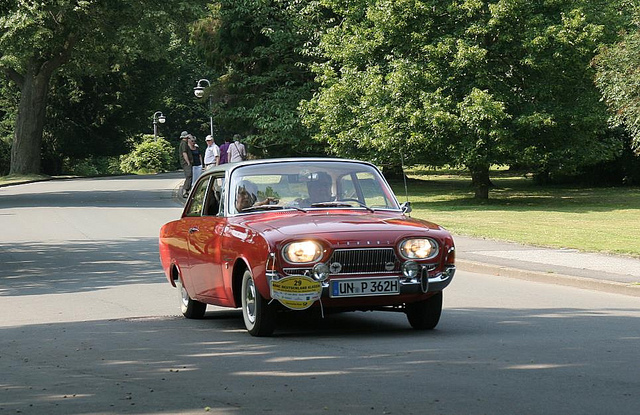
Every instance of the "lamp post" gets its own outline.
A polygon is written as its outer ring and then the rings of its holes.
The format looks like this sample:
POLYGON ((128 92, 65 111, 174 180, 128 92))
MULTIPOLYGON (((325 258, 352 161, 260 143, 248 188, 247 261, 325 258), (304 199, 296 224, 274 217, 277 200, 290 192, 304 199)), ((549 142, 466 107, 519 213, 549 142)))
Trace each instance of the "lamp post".
MULTIPOLYGON (((201 79, 197 81, 197 85, 194 89, 194 95, 198 98, 203 98, 205 94, 205 87, 202 86, 202 83, 206 83, 207 87, 210 87, 211 85, 210 81, 206 79, 201 79)), ((210 125, 210 133, 213 138, 213 129, 212 104, 212 97, 209 93, 209 103, 210 125)))
POLYGON ((153 120, 154 136, 154 140, 157 140, 157 126, 158 122, 161 124, 165 123, 166 119, 166 118, 162 113, 161 111, 156 111, 153 115, 153 120))

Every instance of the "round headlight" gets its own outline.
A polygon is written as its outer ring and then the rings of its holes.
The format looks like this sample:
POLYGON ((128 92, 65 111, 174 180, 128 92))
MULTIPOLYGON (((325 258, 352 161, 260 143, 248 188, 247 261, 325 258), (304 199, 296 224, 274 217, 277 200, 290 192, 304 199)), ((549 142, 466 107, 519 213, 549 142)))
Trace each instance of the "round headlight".
POLYGON ((426 238, 422 238, 420 239, 407 239, 400 244, 400 252, 406 259, 429 259, 435 257, 438 253, 438 244, 434 240, 426 238))
POLYGON ((286 260, 291 263, 310 263, 319 260, 322 255, 322 248, 318 243, 311 241, 302 241, 300 242, 294 242, 286 245, 283 250, 283 255, 286 260))

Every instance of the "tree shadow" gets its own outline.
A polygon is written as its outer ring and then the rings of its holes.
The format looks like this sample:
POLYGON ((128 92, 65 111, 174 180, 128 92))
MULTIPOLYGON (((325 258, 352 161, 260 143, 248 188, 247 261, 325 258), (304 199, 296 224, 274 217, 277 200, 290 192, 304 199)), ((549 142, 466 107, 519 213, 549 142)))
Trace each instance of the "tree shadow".
POLYGON ((124 240, 108 241, 68 241, 57 243, 50 242, 36 243, 0 243, 0 261, 3 265, 3 271, 0 277, 0 296, 17 296, 82 292, 94 291, 128 284, 151 283, 163 281, 164 276, 159 259, 157 238, 129 238, 124 240))
POLYGON ((616 414, 635 414, 640 403, 637 352, 639 345, 637 309, 503 309, 472 308, 466 309, 445 309, 443 321, 436 331, 421 332, 409 329, 402 316, 385 313, 353 313, 330 316, 317 326, 305 327, 302 322, 286 321, 280 335, 259 339, 246 334, 237 310, 209 311, 205 320, 193 320, 164 316, 0 328, 1 372, 0 412, 70 414, 105 413, 197 413, 242 414, 265 413, 296 414, 347 413, 359 414, 384 413, 407 414, 430 413, 573 413, 590 414, 607 413, 614 407, 616 414))
MULTIPOLYGON (((12 192, 11 188, 7 188, 0 199, 0 209, 16 208, 51 207, 106 207, 163 208, 176 205, 175 196, 172 192, 167 192, 166 184, 144 190, 119 189, 118 182, 126 182, 139 180, 145 182, 147 186, 155 181, 164 181, 168 180, 179 182, 182 178, 175 172, 155 175, 145 176, 131 176, 105 177, 85 179, 73 179, 74 184, 82 184, 83 190, 46 191, 40 192, 12 192), (85 185, 81 182, 91 182, 93 187, 85 185)), ((47 188, 52 188, 49 182, 47 188)))

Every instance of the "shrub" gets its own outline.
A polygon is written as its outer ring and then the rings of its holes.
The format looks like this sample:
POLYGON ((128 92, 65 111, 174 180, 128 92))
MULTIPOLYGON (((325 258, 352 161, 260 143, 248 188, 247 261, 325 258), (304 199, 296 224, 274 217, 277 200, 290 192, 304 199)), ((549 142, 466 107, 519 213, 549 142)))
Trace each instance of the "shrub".
POLYGON ((145 135, 139 143, 135 145, 134 149, 131 153, 121 156, 120 163, 121 170, 126 173, 156 173, 174 170, 174 155, 175 149, 167 140, 160 138, 156 140, 150 135, 145 135))

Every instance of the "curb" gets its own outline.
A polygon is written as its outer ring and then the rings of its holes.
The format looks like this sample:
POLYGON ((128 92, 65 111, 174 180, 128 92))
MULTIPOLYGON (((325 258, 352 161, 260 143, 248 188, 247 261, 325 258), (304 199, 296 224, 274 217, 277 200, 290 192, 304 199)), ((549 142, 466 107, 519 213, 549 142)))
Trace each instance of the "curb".
POLYGON ((640 285, 609 281, 552 273, 548 273, 524 270, 503 266, 464 260, 457 258, 456 263, 457 268, 464 271, 504 277, 549 284, 553 284, 567 286, 584 289, 640 297, 640 285))

